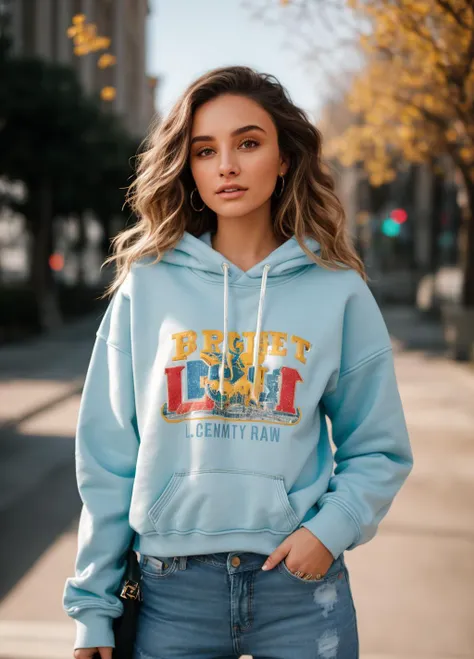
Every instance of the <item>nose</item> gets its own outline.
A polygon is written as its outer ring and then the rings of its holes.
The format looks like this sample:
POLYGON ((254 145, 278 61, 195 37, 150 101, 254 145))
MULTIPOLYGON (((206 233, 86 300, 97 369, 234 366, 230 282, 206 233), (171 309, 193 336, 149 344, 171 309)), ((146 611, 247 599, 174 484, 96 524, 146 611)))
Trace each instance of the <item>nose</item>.
POLYGON ((219 170, 220 174, 226 177, 231 174, 235 174, 239 173, 239 168, 234 156, 230 153, 224 153, 223 151, 221 158, 219 166, 219 170))

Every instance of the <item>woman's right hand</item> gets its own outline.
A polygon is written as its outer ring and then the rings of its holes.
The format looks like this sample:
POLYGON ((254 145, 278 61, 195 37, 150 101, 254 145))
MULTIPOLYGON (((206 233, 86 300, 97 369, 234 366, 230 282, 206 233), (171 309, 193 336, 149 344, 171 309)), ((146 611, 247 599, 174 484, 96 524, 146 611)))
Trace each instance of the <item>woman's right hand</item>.
POLYGON ((112 659, 112 655, 113 647, 97 647, 95 648, 79 648, 74 650, 74 659, 93 659, 100 657, 100 659, 112 659))

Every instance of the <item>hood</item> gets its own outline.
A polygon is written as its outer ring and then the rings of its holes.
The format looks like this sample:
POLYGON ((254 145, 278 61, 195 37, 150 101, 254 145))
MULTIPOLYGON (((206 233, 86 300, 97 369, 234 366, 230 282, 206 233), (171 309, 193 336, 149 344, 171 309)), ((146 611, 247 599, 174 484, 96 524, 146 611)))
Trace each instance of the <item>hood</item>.
MULTIPOLYGON (((292 237, 272 252, 263 260, 247 271, 242 270, 228 260, 211 246, 211 234, 210 230, 198 238, 186 231, 174 250, 168 251, 163 257, 163 261, 172 264, 189 268, 202 276, 214 280, 224 278, 223 264, 228 263, 228 276, 231 283, 248 286, 260 286, 264 271, 268 270, 268 277, 270 281, 276 277, 281 284, 281 278, 290 277, 302 268, 314 265, 314 261, 309 258, 301 248, 295 237, 292 237)), ((307 237, 304 242, 312 252, 318 253, 321 249, 319 244, 315 239, 307 237)))
MULTIPOLYGON (((252 370, 252 396, 256 400, 257 371, 258 357, 262 327, 262 320, 267 282, 279 283, 291 277, 303 268, 315 266, 314 262, 304 252, 294 237, 290 238, 260 262, 247 271, 242 270, 228 261, 222 254, 213 249, 211 242, 211 233, 207 232, 198 238, 185 231, 184 236, 175 248, 165 254, 162 260, 174 265, 188 268, 200 276, 214 280, 222 280, 223 286, 223 341, 222 360, 220 368, 220 389, 221 400, 224 400, 224 379, 225 369, 233 367, 228 357, 228 341, 229 325, 228 321, 229 289, 231 283, 240 286, 249 286, 260 287, 260 295, 256 317, 256 324, 252 370)), ((306 238, 305 243, 311 251, 316 252, 320 250, 319 242, 311 238, 306 238)))

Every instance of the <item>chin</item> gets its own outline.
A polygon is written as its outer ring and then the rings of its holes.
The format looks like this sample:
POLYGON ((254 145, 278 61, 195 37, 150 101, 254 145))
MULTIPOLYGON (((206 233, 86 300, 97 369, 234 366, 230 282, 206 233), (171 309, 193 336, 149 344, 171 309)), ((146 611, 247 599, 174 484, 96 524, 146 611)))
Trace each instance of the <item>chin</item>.
POLYGON ((249 207, 247 203, 247 205, 241 205, 234 203, 230 203, 218 209, 212 209, 218 216, 223 217, 229 217, 233 218, 241 216, 245 216, 254 211, 256 207, 249 207))

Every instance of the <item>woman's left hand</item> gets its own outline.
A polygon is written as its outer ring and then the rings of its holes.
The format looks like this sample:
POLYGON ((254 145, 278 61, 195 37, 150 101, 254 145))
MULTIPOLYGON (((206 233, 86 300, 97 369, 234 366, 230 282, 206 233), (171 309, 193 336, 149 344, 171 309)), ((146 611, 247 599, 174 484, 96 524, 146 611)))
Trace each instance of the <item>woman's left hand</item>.
POLYGON ((291 572, 299 571, 304 574, 311 574, 313 580, 318 573, 324 576, 331 566, 335 559, 332 554, 311 531, 305 527, 301 527, 286 538, 268 557, 265 562, 263 569, 269 570, 274 568, 277 564, 286 558, 285 564, 291 572))

